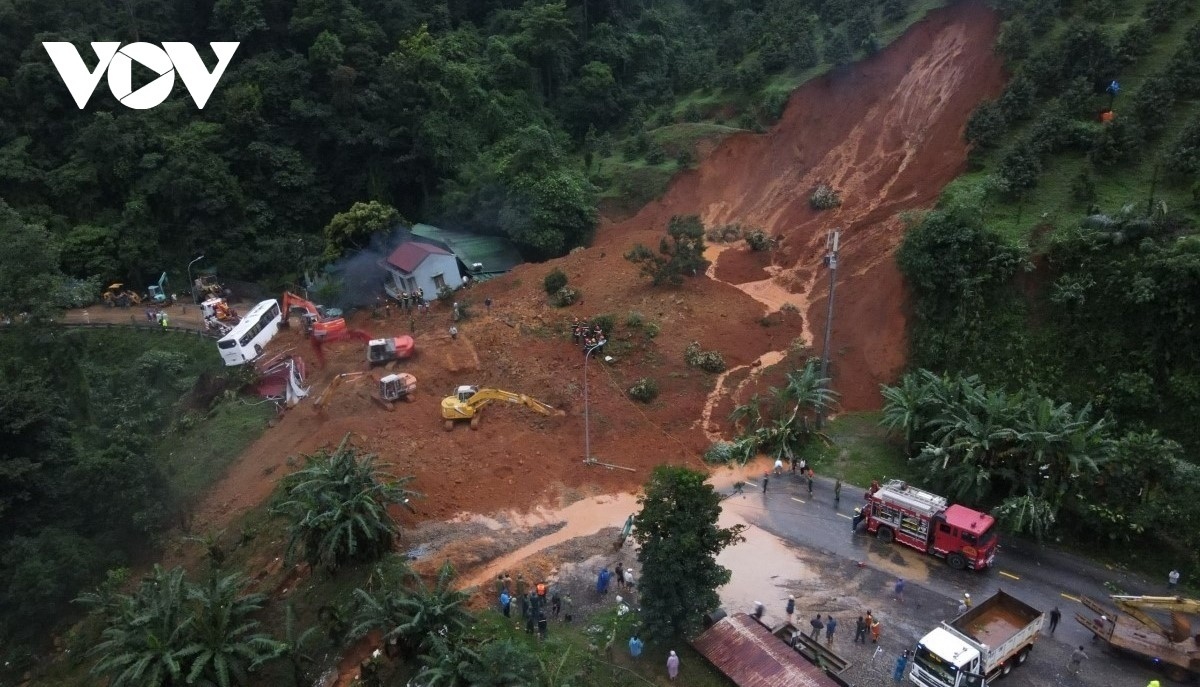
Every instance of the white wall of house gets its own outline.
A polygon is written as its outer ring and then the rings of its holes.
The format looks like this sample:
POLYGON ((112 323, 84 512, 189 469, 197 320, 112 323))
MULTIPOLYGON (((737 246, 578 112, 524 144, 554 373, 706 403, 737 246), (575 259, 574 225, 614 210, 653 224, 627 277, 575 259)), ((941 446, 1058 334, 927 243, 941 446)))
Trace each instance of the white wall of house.
POLYGON ((425 258, 411 275, 402 272, 391 266, 389 268, 396 288, 401 291, 411 292, 418 288, 423 289, 426 300, 434 300, 439 290, 439 283, 457 290, 463 283, 457 260, 453 255, 431 254, 425 258))

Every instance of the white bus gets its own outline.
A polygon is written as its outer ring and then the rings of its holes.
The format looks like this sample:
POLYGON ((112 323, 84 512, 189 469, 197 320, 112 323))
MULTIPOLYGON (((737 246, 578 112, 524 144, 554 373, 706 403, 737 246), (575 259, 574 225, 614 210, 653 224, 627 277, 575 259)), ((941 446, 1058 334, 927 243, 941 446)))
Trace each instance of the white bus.
POLYGON ((277 301, 272 299, 261 302, 254 306, 228 334, 219 340, 217 344, 222 358, 227 366, 236 366, 255 359, 262 353, 265 346, 275 335, 278 331, 281 320, 281 310, 277 301))

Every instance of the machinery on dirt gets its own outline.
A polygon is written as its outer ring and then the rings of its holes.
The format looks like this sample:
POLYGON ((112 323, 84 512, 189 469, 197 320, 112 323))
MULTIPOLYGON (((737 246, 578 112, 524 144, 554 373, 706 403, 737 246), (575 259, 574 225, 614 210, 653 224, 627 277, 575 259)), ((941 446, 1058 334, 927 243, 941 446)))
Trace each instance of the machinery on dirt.
POLYGON ((999 589, 995 594, 950 622, 945 622, 925 635, 918 643, 909 677, 911 682, 922 687, 986 687, 992 680, 1009 674, 1013 668, 1026 662, 1044 624, 1045 614, 999 589))
POLYGON ((322 392, 314 401, 313 407, 316 411, 320 412, 324 410, 333 396, 335 391, 348 381, 358 379, 368 375, 368 372, 351 372, 349 373, 343 373, 335 376, 322 392))
POLYGON ((415 393, 417 386, 417 380, 414 375, 406 373, 398 373, 385 376, 379 382, 379 394, 372 397, 379 405, 390 412, 394 409, 394 403, 401 400, 408 402, 415 402, 415 393))
POLYGON ((194 302, 199 303, 212 299, 225 299, 231 296, 230 290, 226 288, 218 282, 215 274, 201 274, 193 281, 192 292, 194 302))
POLYGON ((382 364, 411 357, 415 350, 415 343, 413 337, 406 335, 397 337, 372 339, 368 342, 367 359, 370 365, 382 364))
MULTIPOLYGON (((379 380, 378 394, 369 397, 386 410, 390 411, 394 409, 394 403, 401 400, 410 402, 414 400, 417 383, 416 377, 406 373, 388 375, 379 380)), ((348 382, 356 382, 366 378, 373 378, 370 372, 361 371, 338 374, 314 401, 314 409, 318 412, 322 412, 327 406, 337 390, 348 382)))
POLYGON ((164 305, 168 306, 173 304, 174 298, 167 290, 168 281, 166 272, 163 272, 160 277, 157 283, 148 287, 148 291, 149 295, 148 300, 152 302, 156 305, 164 305))
POLYGON ((202 316, 206 320, 213 318, 221 322, 232 324, 238 323, 241 320, 235 310, 228 304, 224 298, 211 298, 201 303, 202 316))
POLYGON ((1114 650, 1149 660, 1162 669, 1169 679, 1179 682, 1200 679, 1200 634, 1193 629, 1192 616, 1200 616, 1200 600, 1177 597, 1115 595, 1111 597, 1116 609, 1116 613, 1086 596, 1080 601, 1098 616, 1089 618, 1077 613, 1075 619, 1093 634, 1094 639, 1101 640, 1114 650), (1170 625, 1165 625, 1151 613, 1169 613, 1170 625))
POLYGON ((299 315, 303 324, 305 336, 311 336, 318 339, 327 339, 347 329, 346 321, 341 315, 341 311, 336 309, 326 309, 290 292, 285 292, 282 301, 282 307, 283 317, 281 321, 282 326, 290 326, 290 317, 294 312, 299 315))
POLYGON ((525 395, 502 390, 466 385, 458 386, 454 395, 446 397, 440 402, 445 431, 452 431, 456 421, 469 421, 471 429, 478 429, 481 410, 489 403, 496 400, 523 405, 541 414, 551 416, 564 413, 547 404, 525 395))
POLYGON ((132 305, 139 305, 141 302, 141 297, 132 290, 123 289, 123 283, 112 283, 105 291, 102 295, 102 299, 107 307, 129 307, 132 305))
POLYGON ((957 504, 949 504, 947 498, 914 487, 901 480, 891 480, 882 486, 874 485, 866 495, 867 504, 863 509, 868 531, 886 543, 896 541, 928 554, 946 559, 949 566, 957 570, 968 568, 979 571, 992 565, 998 545, 994 517, 957 504))
POLYGON ((326 346, 340 341, 351 340, 367 343, 372 340, 372 336, 367 332, 356 329, 343 328, 333 331, 322 337, 312 336, 309 340, 319 367, 324 367, 326 363, 325 350, 326 346))

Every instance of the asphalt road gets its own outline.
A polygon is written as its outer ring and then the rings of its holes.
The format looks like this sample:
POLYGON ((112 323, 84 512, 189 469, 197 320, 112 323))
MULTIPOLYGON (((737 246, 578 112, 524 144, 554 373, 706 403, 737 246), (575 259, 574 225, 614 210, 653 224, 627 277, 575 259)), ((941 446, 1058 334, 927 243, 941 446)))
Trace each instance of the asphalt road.
POLYGON ((1159 585, 1126 571, 1111 569, 1071 554, 1027 542, 1002 538, 994 568, 979 573, 953 570, 945 562, 899 544, 884 544, 861 528, 857 534, 850 532, 853 509, 862 503, 864 488, 844 485, 840 505, 833 502, 832 483, 818 479, 810 497, 805 482, 787 475, 770 480, 766 495, 757 480, 746 485, 745 494, 726 499, 723 505, 749 522, 814 555, 806 556, 820 564, 822 575, 835 576, 859 592, 881 598, 874 602, 894 617, 886 645, 887 652, 870 671, 871 651, 861 645, 843 646, 860 665, 859 674, 847 676, 861 685, 891 683, 889 656, 915 644, 925 632, 957 614, 958 601, 966 591, 978 603, 1000 588, 1047 613, 1057 605, 1063 616, 1054 636, 1042 636, 1028 662, 998 683, 1014 687, 1062 685, 1095 685, 1099 687, 1144 687, 1153 678, 1172 684, 1148 665, 1126 656, 1108 655, 1074 619, 1076 613, 1092 615, 1077 599, 1083 594, 1104 602, 1111 593, 1166 595, 1165 579, 1159 585), (1077 677, 1066 672, 1070 651, 1082 644, 1090 655, 1077 677), (895 600, 890 592, 896 576, 907 580, 903 605, 895 600))

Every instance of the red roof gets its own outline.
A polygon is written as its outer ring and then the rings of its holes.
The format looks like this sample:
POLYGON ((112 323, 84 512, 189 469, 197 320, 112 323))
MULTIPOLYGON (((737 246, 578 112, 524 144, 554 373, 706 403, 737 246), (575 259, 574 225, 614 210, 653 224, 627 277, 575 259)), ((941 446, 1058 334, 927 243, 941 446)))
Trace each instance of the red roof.
POLYGON ((738 687, 839 687, 838 681, 830 677, 820 668, 810 662, 760 623, 742 612, 721 619, 692 642, 693 647, 738 687))
POLYGON ((961 505, 956 504, 949 506, 945 512, 945 517, 947 524, 967 530, 975 534, 980 534, 995 523, 993 516, 973 510, 961 505))
POLYGON ((402 244, 394 250, 387 259, 388 264, 403 272, 412 273, 430 254, 451 255, 448 251, 431 244, 410 241, 402 244))

